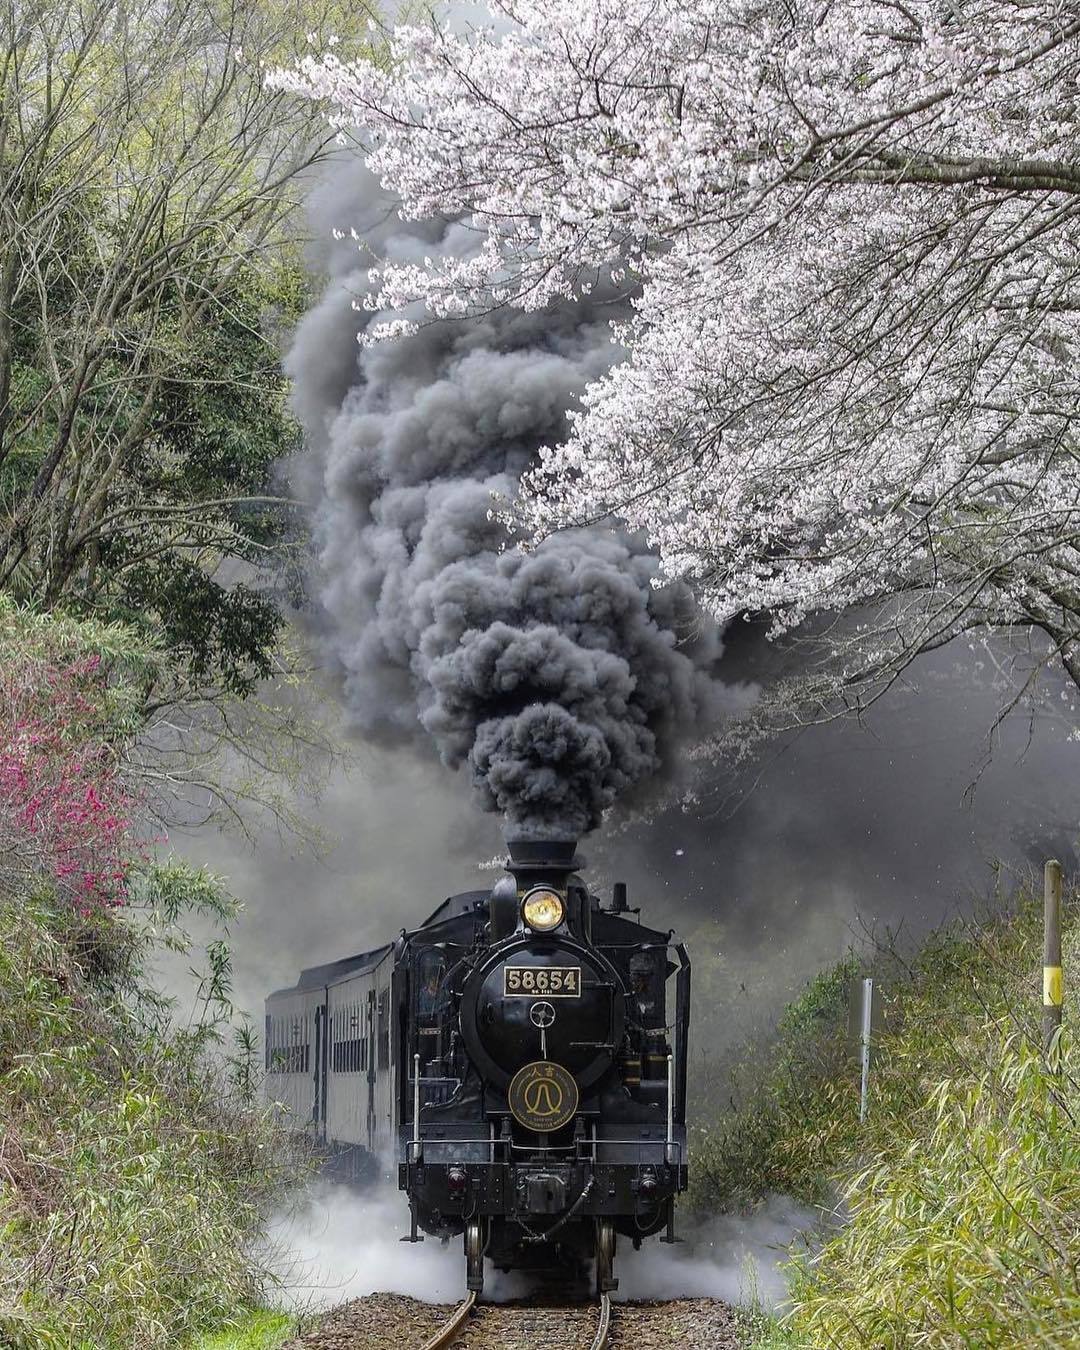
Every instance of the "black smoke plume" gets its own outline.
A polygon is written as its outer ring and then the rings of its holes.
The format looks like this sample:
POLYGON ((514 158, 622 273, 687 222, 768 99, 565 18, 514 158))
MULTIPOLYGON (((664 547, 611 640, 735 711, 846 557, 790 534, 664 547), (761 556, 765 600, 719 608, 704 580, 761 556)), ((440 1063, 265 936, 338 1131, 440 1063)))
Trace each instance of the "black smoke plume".
POLYGON ((298 330, 288 362, 309 454, 301 476, 313 507, 320 571, 318 595, 327 639, 354 723, 368 736, 405 740, 429 736, 448 766, 467 765, 485 808, 503 813, 513 834, 576 836, 595 827, 611 803, 672 766, 674 749, 698 726, 703 730, 735 702, 710 672, 721 651, 717 633, 700 619, 688 587, 657 584, 656 561, 642 544, 603 527, 550 538, 529 554, 512 545, 492 506, 510 496, 541 446, 563 435, 566 415, 589 380, 600 376, 617 356, 609 328, 617 309, 603 297, 537 314, 502 309, 480 319, 426 323, 415 335, 362 348, 356 338, 363 326, 401 315, 363 313, 369 270, 381 257, 417 262, 439 250, 467 253, 476 238, 460 224, 404 223, 358 163, 341 162, 314 202, 315 225, 339 239, 327 252, 327 290, 298 330))

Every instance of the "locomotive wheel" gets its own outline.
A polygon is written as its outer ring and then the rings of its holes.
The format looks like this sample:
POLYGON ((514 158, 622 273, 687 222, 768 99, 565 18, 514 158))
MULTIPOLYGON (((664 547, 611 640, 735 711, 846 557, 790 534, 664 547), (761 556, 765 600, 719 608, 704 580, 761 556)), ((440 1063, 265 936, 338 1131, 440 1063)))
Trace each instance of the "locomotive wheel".
POLYGON ((478 1294, 482 1291, 484 1276, 483 1268, 484 1248, 482 1226, 480 1220, 470 1220, 466 1226, 464 1240, 466 1261, 467 1289, 478 1294))
POLYGON ((613 1224, 609 1220, 599 1219, 597 1223, 596 1238, 596 1291, 599 1296, 618 1288, 618 1281, 614 1276, 614 1263, 616 1243, 616 1237, 613 1224))

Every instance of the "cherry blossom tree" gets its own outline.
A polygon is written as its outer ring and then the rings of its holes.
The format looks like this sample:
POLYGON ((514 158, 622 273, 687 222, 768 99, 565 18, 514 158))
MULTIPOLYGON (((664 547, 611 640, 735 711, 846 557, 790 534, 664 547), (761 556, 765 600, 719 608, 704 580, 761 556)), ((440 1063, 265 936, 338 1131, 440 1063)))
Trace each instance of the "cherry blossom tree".
POLYGON ((466 315, 499 305, 539 308, 613 283, 633 297, 633 317, 613 332, 628 357, 588 390, 565 444, 549 446, 515 510, 533 534, 612 517, 648 534, 666 572, 693 578, 704 604, 722 621, 767 614, 773 634, 813 638, 818 650, 784 698, 817 716, 868 704, 915 656, 966 632, 1041 631, 1052 658, 1080 683, 1080 475, 1077 470, 1077 306, 1080 301, 1080 161, 1075 152, 1080 82, 1080 11, 1061 0, 785 0, 491 0, 493 25, 463 30, 460 23, 399 27, 385 68, 330 51, 273 80, 329 104, 339 127, 360 137, 372 166, 413 217, 451 214, 473 223, 477 246, 464 257, 377 267, 372 307, 410 309, 384 336, 416 321, 417 303, 434 316, 466 315))

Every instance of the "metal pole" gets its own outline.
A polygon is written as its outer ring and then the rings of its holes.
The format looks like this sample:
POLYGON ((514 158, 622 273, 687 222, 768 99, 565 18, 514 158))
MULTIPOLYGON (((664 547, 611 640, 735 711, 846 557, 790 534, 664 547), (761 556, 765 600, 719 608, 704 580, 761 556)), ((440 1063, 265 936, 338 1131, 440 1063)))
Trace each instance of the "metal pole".
POLYGON ((867 1112, 870 1054, 872 1008, 873 1000, 873 980, 865 977, 861 983, 862 994, 860 1055, 861 1063, 860 1122, 864 1121, 867 1112))
POLYGON ((413 1127, 414 1161, 418 1161, 420 1156, 420 1056, 418 1052, 414 1056, 413 1127))
POLYGON ((1045 862, 1044 875, 1044 944, 1043 967, 1043 1030, 1044 1050, 1049 1054, 1055 1034, 1062 1024, 1063 978, 1061 943, 1062 894, 1062 866, 1056 859, 1045 862))

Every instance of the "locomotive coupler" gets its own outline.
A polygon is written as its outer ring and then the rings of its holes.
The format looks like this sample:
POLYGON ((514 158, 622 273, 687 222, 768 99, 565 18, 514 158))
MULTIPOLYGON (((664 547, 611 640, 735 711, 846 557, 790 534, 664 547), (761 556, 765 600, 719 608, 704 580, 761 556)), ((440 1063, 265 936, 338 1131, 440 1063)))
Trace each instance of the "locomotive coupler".
POLYGON ((529 1174, 523 1178, 525 1207, 528 1213, 555 1214, 561 1213, 566 1206, 566 1181, 557 1174, 538 1172, 529 1174))

